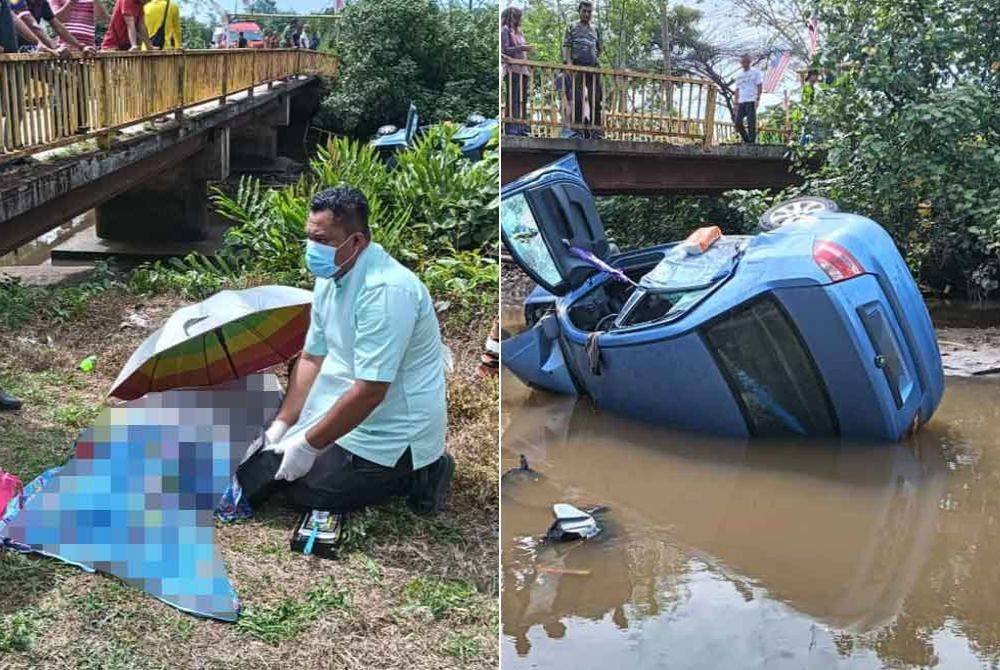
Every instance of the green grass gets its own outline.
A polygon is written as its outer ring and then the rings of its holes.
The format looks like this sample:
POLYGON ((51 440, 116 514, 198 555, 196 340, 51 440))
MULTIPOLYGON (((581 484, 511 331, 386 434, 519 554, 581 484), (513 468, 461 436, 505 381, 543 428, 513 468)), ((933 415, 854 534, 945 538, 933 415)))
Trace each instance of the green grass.
POLYGON ((356 553, 352 555, 350 560, 359 564, 362 568, 369 581, 375 584, 380 584, 382 580, 382 568, 375 559, 363 553, 356 553))
POLYGON ((0 619, 0 653, 32 650, 39 627, 40 611, 35 608, 26 608, 0 619))
POLYGON ((72 455, 72 446, 76 431, 69 431, 63 428, 41 428, 23 424, 10 423, 3 426, 3 445, 4 460, 3 467, 17 476, 26 484, 47 469, 54 465, 63 463, 72 455))
POLYGON ((54 422, 66 427, 79 430, 92 425, 102 409, 100 405, 95 405, 84 400, 71 393, 63 402, 52 410, 52 418, 54 422))
POLYGON ((147 667, 135 647, 123 643, 114 639, 108 639, 92 646, 83 653, 78 654, 76 670, 136 670, 147 667))
POLYGON ((438 542, 446 544, 458 544, 462 542, 462 535, 460 530, 446 520, 439 517, 424 517, 416 515, 409 511, 402 499, 397 499, 391 504, 367 510, 363 513, 352 515, 345 524, 339 550, 342 555, 370 550, 372 546, 380 542, 390 542, 426 534, 438 542))
POLYGON ((477 597, 478 593, 474 585, 464 580, 449 580, 433 578, 424 579, 419 577, 412 580, 405 586, 403 594, 408 606, 412 608, 417 607, 427 609, 436 620, 451 615, 472 615, 478 608, 477 597))
POLYGON ((481 639, 475 636, 461 633, 454 633, 447 638, 444 647, 444 651, 449 655, 464 661, 477 657, 483 653, 483 644, 481 639))
POLYGON ((335 610, 347 611, 351 606, 349 593, 335 585, 331 579, 327 579, 307 592, 303 598, 286 598, 271 606, 249 606, 243 612, 236 625, 239 630, 271 645, 276 645, 281 641, 298 637, 307 627, 325 613, 335 610))

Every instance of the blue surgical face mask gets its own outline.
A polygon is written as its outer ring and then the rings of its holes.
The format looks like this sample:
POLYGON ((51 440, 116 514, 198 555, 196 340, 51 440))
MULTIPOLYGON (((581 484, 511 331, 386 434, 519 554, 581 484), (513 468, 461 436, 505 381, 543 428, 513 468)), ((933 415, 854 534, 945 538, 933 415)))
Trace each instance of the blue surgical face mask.
POLYGON ((343 267, 336 262, 336 255, 340 248, 347 244, 347 239, 340 246, 325 245, 307 238, 305 257, 307 267, 311 273, 318 277, 325 278, 334 277, 343 267))

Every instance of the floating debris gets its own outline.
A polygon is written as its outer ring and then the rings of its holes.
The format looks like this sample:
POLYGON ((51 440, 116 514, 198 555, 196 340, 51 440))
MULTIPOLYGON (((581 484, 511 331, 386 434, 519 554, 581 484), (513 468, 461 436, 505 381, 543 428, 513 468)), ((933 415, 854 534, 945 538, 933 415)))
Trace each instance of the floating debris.
POLYGON ((600 533, 601 529, 593 515, 567 503, 557 503, 552 506, 555 520, 549 528, 545 536, 545 540, 559 542, 593 538, 600 533))
POLYGON ((523 453, 519 455, 520 466, 510 469, 502 475, 502 482, 507 483, 511 483, 517 481, 536 481, 541 478, 541 474, 531 468, 525 455, 523 453))

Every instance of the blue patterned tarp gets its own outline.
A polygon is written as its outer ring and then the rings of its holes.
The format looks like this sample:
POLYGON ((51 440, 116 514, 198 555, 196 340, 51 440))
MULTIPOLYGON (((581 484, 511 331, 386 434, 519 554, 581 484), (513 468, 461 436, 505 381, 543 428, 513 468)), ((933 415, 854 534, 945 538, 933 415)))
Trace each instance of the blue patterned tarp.
POLYGON ((230 621, 238 616, 239 604, 214 541, 213 511, 246 449, 280 405, 280 389, 274 375, 254 375, 222 387, 153 393, 126 405, 104 409, 94 426, 79 436, 74 457, 34 495, 0 533, 0 538, 14 548, 52 556, 86 569, 110 573, 168 603, 190 613, 230 621))

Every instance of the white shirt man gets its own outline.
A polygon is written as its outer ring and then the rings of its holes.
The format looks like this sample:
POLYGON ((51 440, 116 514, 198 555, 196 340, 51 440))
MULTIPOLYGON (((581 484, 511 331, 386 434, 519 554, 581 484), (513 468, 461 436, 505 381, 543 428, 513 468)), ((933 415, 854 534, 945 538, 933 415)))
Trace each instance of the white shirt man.
POLYGON ((737 107, 735 122, 738 131, 745 143, 755 143, 757 134, 756 121, 756 107, 762 92, 763 75, 760 71, 750 66, 751 62, 749 56, 744 55, 741 59, 741 70, 735 78, 735 100, 737 107))

